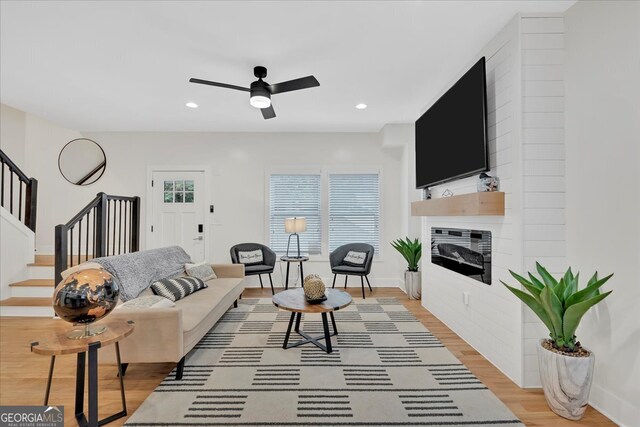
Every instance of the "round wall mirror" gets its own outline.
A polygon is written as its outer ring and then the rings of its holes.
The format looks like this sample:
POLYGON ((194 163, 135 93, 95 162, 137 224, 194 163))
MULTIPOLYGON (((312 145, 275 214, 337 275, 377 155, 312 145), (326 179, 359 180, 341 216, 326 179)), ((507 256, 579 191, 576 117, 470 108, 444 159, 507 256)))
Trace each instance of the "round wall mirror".
POLYGON ((97 181, 103 174, 106 168, 106 157, 102 148, 95 141, 85 138, 78 138, 67 143, 62 149, 59 155, 58 161, 59 169, 64 178, 71 183, 77 185, 88 185, 97 181))

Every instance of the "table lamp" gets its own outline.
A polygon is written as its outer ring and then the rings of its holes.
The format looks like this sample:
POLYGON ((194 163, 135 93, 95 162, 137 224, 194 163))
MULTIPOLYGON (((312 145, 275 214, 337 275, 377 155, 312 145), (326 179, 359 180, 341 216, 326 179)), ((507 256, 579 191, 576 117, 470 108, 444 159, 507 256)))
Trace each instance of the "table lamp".
POLYGON ((290 256, 289 255, 289 249, 290 245, 291 237, 295 235, 297 240, 297 257, 301 258, 300 249, 299 233, 306 231, 306 217, 294 217, 292 218, 285 218, 285 232, 290 233, 288 241, 286 257, 290 256))

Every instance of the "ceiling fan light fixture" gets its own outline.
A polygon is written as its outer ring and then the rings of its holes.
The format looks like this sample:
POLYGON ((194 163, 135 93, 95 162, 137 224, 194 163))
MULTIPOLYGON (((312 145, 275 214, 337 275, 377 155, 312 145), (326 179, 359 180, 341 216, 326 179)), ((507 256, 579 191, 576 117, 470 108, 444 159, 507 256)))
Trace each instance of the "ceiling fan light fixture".
POLYGON ((250 103, 253 107, 261 109, 266 108, 267 108, 271 105, 271 101, 269 97, 263 95, 255 94, 257 95, 252 95, 250 99, 250 103))

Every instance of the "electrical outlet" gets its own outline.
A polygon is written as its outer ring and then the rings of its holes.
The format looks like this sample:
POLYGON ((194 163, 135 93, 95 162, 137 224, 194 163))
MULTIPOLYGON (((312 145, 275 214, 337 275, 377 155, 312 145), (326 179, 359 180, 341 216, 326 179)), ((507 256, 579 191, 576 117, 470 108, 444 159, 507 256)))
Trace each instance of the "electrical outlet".
POLYGON ((464 305, 468 306, 469 304, 469 293, 467 292, 463 292, 462 297, 463 295, 463 301, 464 305))

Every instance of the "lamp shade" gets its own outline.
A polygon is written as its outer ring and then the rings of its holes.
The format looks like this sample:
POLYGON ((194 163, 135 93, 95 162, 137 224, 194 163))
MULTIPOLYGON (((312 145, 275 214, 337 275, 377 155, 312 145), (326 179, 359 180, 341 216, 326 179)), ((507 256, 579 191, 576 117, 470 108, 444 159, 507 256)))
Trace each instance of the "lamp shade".
POLYGON ((292 218, 285 218, 285 233, 300 233, 306 231, 306 217, 294 217, 292 218))

